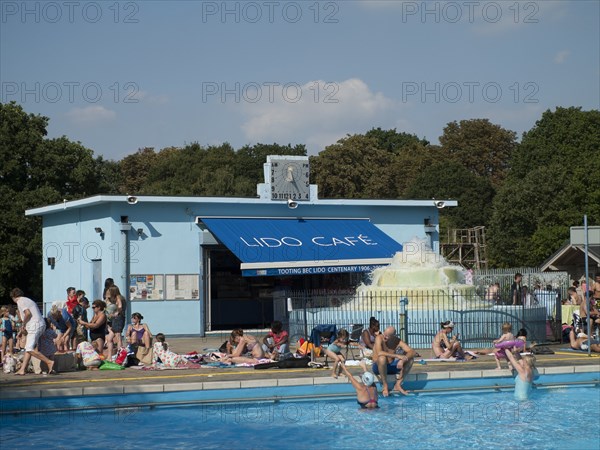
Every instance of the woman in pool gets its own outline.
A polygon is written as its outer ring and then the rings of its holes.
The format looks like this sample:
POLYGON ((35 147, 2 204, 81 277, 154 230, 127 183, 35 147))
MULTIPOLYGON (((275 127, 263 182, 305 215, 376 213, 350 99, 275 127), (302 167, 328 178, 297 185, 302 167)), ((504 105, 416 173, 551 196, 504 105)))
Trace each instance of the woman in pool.
POLYGON ((445 359, 455 357, 458 359, 472 359, 472 355, 467 354, 464 352, 458 339, 458 334, 449 339, 448 337, 452 332, 454 328, 454 323, 451 321, 446 321, 440 324, 441 328, 435 336, 432 343, 432 348, 436 358, 445 359))
POLYGON ((363 374, 361 378, 362 383, 359 383, 351 374, 343 363, 339 364, 342 370, 348 378, 348 379, 352 384, 356 391, 358 404, 360 405, 362 409, 372 409, 379 408, 378 403, 378 393, 375 381, 375 377, 372 373, 368 371, 365 363, 361 360, 361 367, 363 370, 363 374))
POLYGON ((527 355, 521 356, 517 353, 520 356, 518 360, 509 349, 505 353, 507 358, 517 372, 515 379, 515 390, 514 395, 516 400, 527 400, 532 389, 533 373, 535 366, 535 355, 527 355))

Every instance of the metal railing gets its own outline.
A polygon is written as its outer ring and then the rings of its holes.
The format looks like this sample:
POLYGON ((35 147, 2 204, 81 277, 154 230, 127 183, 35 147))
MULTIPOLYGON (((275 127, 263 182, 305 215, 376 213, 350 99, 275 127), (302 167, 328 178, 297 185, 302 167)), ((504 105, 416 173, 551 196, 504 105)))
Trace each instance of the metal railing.
POLYGON ((300 337, 309 338, 313 328, 319 325, 335 324, 338 330, 344 328, 350 331, 356 323, 368 328, 370 316, 378 319, 382 330, 389 326, 394 326, 399 336, 414 348, 430 348, 435 334, 439 331, 441 322, 452 320, 456 325, 453 333, 459 333, 464 348, 488 348, 502 333, 502 325, 507 322, 511 324, 514 335, 522 328, 527 330, 527 341, 541 343, 560 339, 561 309, 560 299, 564 298, 569 281, 566 273, 541 273, 522 268, 499 271, 479 271, 473 273, 473 284, 468 286, 450 287, 443 289, 417 289, 407 290, 397 289, 375 290, 363 289, 300 291, 288 291, 288 311, 287 318, 292 344, 300 337), (524 283, 539 287, 531 292, 529 299, 523 299, 521 305, 514 306, 503 299, 508 294, 516 271, 522 273, 524 283), (487 288, 496 282, 500 283, 500 296, 486 298, 487 288))

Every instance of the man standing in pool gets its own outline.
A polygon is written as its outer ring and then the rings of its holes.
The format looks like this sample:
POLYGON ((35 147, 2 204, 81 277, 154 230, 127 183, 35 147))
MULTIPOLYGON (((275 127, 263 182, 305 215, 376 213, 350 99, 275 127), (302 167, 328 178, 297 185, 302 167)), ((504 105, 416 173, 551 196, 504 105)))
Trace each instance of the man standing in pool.
POLYGON ((403 380, 409 372, 413 364, 416 353, 411 347, 396 336, 396 331, 394 327, 388 326, 382 334, 377 335, 373 349, 373 365, 372 369, 374 374, 378 376, 382 384, 382 393, 384 397, 389 396, 389 391, 387 383, 387 374, 396 374, 396 382, 392 391, 401 393, 407 396, 408 392, 402 388, 402 384, 403 380))

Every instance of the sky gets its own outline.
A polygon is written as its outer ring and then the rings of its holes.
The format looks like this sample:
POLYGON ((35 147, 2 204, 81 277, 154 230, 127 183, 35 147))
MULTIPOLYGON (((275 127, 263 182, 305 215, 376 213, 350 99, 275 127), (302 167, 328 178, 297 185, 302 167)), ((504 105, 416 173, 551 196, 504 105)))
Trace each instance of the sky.
POLYGON ((108 159, 118 160, 143 148, 182 147, 195 141, 204 146, 228 142, 236 149, 248 144, 305 144, 311 156, 348 134, 363 133, 378 127, 414 134, 436 144, 448 122, 482 118, 523 135, 549 108, 577 106, 587 110, 600 108, 600 0, 557 1, 250 1, 242 2, 200 1, 0 1, 0 102, 17 101, 27 112, 49 117, 48 137, 66 136, 108 159))

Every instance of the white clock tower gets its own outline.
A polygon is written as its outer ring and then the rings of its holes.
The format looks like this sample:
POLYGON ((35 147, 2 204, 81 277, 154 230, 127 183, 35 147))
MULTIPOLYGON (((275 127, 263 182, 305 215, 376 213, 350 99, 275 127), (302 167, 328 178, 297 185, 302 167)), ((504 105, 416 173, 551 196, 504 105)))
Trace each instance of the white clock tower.
POLYGON ((274 201, 283 201, 306 202, 316 198, 316 185, 311 185, 309 180, 310 174, 309 158, 305 156, 269 155, 264 166, 265 183, 257 185, 258 195, 262 198, 274 201))

